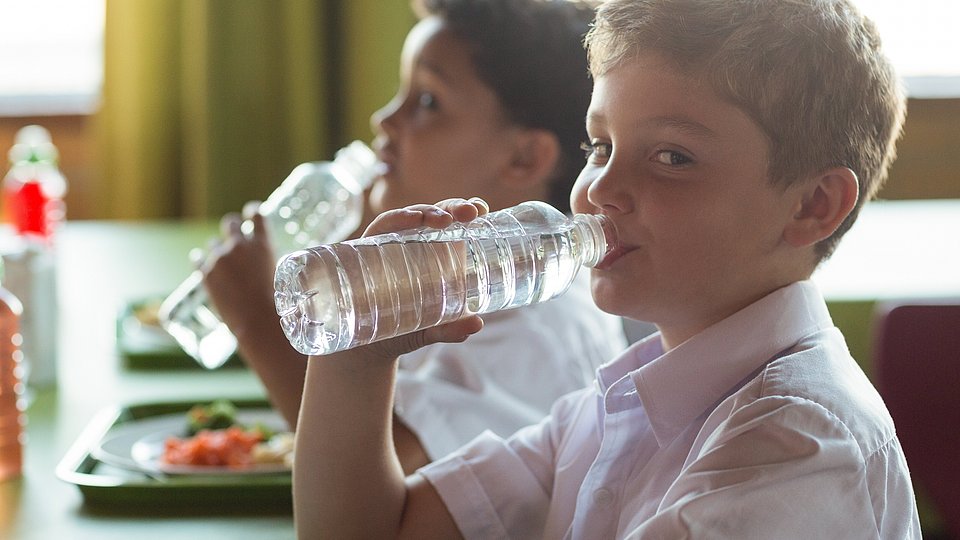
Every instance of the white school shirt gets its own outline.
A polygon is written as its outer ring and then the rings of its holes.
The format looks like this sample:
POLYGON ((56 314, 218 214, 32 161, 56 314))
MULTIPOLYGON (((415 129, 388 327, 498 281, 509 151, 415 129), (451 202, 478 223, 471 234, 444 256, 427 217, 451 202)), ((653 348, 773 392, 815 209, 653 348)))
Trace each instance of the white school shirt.
POLYGON ((683 538, 775 539, 920 539, 919 523, 908 469, 890 417, 879 395, 849 354, 839 331, 834 327, 818 289, 809 281, 781 288, 664 354, 658 334, 638 343, 598 372, 597 386, 560 399, 543 423, 526 428, 507 440, 486 433, 455 454, 419 470, 438 491, 466 538, 678 539, 683 538))
POLYGON ((429 457, 435 459, 449 454, 487 429, 503 437, 509 436, 522 427, 539 422, 559 397, 591 384, 597 367, 613 358, 627 346, 621 319, 603 312, 594 305, 589 288, 589 272, 580 272, 565 294, 540 304, 484 315, 484 328, 464 343, 438 343, 403 356, 399 360, 394 410, 406 425, 416 434, 429 457))

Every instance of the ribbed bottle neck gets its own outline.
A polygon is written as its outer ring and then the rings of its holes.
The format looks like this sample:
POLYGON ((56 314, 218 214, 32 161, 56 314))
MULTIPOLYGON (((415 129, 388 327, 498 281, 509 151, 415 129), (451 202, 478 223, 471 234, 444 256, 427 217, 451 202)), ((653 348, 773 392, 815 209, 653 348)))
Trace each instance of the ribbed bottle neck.
POLYGON ((617 245, 617 236, 616 229, 612 221, 604 215, 582 214, 576 214, 573 219, 575 224, 572 233, 575 254, 582 265, 588 267, 594 267, 602 261, 605 255, 614 249, 617 245))
POLYGON ((361 141, 355 141, 338 151, 335 156, 333 162, 347 170, 351 176, 355 180, 362 191, 368 189, 376 177, 383 172, 383 168, 372 149, 361 141))

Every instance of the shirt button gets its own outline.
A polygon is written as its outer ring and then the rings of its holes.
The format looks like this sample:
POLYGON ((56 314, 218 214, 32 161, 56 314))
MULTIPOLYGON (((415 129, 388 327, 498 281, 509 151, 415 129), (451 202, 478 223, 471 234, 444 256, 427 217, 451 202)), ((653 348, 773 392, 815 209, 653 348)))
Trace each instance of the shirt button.
POLYGON ((611 491, 605 488, 597 489, 593 494, 593 499, 595 503, 599 506, 607 506, 613 501, 614 497, 611 491))

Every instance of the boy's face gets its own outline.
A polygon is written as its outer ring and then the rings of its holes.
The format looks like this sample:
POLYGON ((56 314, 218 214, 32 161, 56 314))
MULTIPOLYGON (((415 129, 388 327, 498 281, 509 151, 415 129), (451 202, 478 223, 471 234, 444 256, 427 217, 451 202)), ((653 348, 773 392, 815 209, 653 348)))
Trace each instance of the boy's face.
POLYGON ((605 213, 618 227, 622 249, 591 272, 594 300, 605 311, 657 324, 669 348, 790 281, 781 230, 795 209, 789 193, 771 185, 767 178, 768 142, 758 126, 741 110, 721 100, 709 87, 682 73, 656 55, 644 54, 597 78, 587 120, 587 132, 594 147, 571 195, 574 212, 605 213))
POLYGON ((401 80, 397 96, 371 117, 371 123, 376 135, 373 145, 379 157, 387 167, 386 173, 376 180, 368 203, 375 213, 412 204, 436 202, 449 197, 482 196, 495 208, 498 204, 496 182, 499 172, 511 158, 508 136, 513 128, 504 121, 500 103, 493 91, 478 78, 465 45, 447 30, 440 19, 432 17, 420 21, 408 35, 401 58, 401 80))

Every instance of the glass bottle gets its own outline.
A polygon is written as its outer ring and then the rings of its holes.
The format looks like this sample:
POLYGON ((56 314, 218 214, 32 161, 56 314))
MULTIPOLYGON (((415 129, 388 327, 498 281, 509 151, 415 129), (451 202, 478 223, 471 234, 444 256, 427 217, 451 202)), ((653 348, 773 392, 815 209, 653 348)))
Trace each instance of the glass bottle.
POLYGON ((470 313, 487 313, 546 301, 565 292, 582 266, 596 266, 616 244, 615 227, 605 216, 578 214, 571 218, 543 202, 528 202, 504 210, 492 212, 468 223, 455 223, 444 229, 422 228, 310 248, 290 254, 279 262, 275 278, 275 301, 282 328, 295 349, 304 354, 327 354, 456 320, 470 313))
MULTIPOLYGON (((363 142, 355 141, 337 152, 332 162, 312 162, 299 165, 261 205, 258 212, 264 217, 273 249, 280 256, 310 245, 339 241, 349 236, 359 226, 363 211, 363 192, 372 182, 379 170, 380 165, 373 151, 363 142)), ((187 353, 209 370, 224 364, 237 349, 236 339, 212 307, 203 284, 203 274, 197 269, 163 301, 158 313, 161 323, 187 353)))
MULTIPOLYGON (((18 477, 22 471, 24 411, 25 407, 24 386, 21 380, 22 374, 22 354, 20 350, 22 339, 19 329, 19 320, 23 309, 19 300, 11 293, 0 286, 0 481, 18 477)), ((3 272, 0 262, 0 277, 3 272)))

